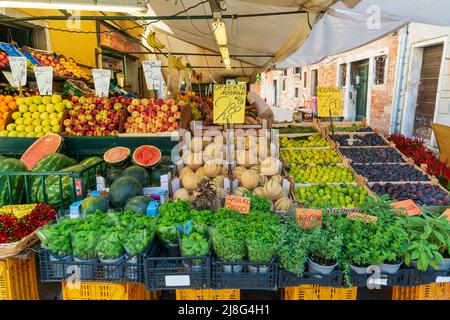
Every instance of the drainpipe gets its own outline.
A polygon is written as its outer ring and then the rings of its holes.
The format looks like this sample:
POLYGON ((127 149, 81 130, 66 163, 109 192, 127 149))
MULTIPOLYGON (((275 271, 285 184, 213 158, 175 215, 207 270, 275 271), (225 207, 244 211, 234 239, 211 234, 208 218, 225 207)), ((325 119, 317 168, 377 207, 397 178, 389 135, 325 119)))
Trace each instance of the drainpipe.
POLYGON ((408 24, 402 32, 399 45, 398 54, 398 62, 396 70, 396 76, 397 74, 396 80, 394 96, 393 107, 393 113, 390 128, 390 133, 396 133, 397 129, 397 124, 400 107, 401 94, 403 83, 403 75, 406 57, 408 37, 408 24))

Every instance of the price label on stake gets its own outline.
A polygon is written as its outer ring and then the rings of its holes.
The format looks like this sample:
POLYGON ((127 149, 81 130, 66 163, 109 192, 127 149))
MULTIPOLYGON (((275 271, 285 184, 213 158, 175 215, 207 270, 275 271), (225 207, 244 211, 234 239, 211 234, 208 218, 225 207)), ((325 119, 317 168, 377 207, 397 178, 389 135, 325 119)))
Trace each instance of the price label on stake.
POLYGON ((448 218, 446 219, 450 221, 450 209, 447 209, 447 210, 443 212, 443 214, 439 217, 443 217, 445 216, 448 218))
POLYGON ((96 94, 96 96, 100 98, 107 97, 108 97, 111 75, 111 70, 97 69, 93 69, 92 72, 94 83, 96 94))
POLYGON ((318 117, 343 117, 342 99, 341 96, 340 89, 335 87, 317 87, 317 107, 318 117))
POLYGON ((27 59, 24 57, 9 57, 9 61, 12 75, 12 81, 13 81, 12 85, 18 89, 21 84, 21 86, 25 86, 27 82, 27 59))
POLYGON ((246 91, 246 84, 241 84, 239 85, 214 85, 214 96, 213 115, 214 123, 219 124, 224 124, 228 123, 235 124, 244 123, 245 113, 246 91))
POLYGON ((302 228, 307 229, 315 227, 321 227, 322 223, 322 210, 307 209, 297 208, 296 211, 296 220, 298 225, 302 228))
POLYGON ((377 217, 375 216, 353 212, 347 214, 347 219, 351 220, 355 220, 360 219, 365 222, 369 223, 373 223, 377 221, 377 217))
POLYGON ((161 70, 161 61, 156 60, 154 61, 144 61, 142 62, 143 70, 148 90, 160 90, 161 88, 162 83, 161 70))
POLYGON ((402 200, 404 201, 399 201, 392 204, 393 207, 400 210, 405 212, 406 213, 410 216, 420 215, 421 214, 421 210, 420 208, 414 201, 410 200, 402 200))
POLYGON ((225 201, 225 207, 232 210, 238 211, 244 214, 248 213, 250 209, 250 203, 251 199, 247 197, 242 197, 231 195, 227 195, 225 201))
POLYGON ((53 68, 51 67, 34 67, 34 72, 38 88, 41 96, 48 95, 52 95, 53 73, 53 68))

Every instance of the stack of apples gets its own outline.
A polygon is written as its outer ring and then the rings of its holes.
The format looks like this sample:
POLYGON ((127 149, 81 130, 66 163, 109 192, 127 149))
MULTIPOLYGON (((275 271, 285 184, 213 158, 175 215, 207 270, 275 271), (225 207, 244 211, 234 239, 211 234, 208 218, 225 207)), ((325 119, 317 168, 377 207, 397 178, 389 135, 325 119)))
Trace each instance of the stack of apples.
POLYGON ((68 109, 72 108, 72 103, 67 100, 63 100, 60 95, 53 95, 51 96, 35 96, 23 98, 17 98, 14 103, 19 107, 12 113, 11 117, 14 122, 12 122, 6 125, 6 130, 0 131, 0 136, 5 137, 40 137, 49 132, 58 133, 60 132, 60 122, 66 108, 68 109))
POLYGON ((126 98, 122 97, 114 98, 88 98, 75 96, 71 98, 73 105, 73 109, 68 111, 69 117, 62 122, 65 128, 65 130, 60 134, 64 136, 117 136, 119 132, 119 127, 123 106, 126 102, 126 98))
POLYGON ((129 115, 124 126, 126 133, 149 133, 172 132, 178 129, 180 125, 179 121, 181 117, 181 110, 184 104, 183 102, 175 103, 173 99, 155 99, 128 99, 128 105, 127 110, 129 115))
POLYGON ((72 75, 69 71, 65 69, 63 65, 60 62, 60 61, 51 55, 43 54, 32 52, 31 51, 31 55, 43 66, 46 66, 53 67, 54 73, 54 74, 58 76, 71 77, 72 75))
POLYGON ((9 65, 9 60, 8 56, 5 52, 1 51, 0 52, 0 69, 1 69, 9 65))

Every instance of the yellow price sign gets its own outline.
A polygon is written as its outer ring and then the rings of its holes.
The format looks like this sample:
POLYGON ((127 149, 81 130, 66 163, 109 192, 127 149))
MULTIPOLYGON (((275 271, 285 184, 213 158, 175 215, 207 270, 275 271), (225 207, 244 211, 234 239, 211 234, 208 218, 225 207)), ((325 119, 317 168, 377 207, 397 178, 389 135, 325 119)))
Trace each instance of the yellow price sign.
POLYGON ((342 102, 341 94, 339 88, 333 87, 317 87, 317 96, 318 100, 317 103, 317 107, 318 117, 343 117, 343 113, 342 102))
POLYGON ((246 94, 246 84, 240 84, 238 85, 214 85, 214 96, 213 115, 214 123, 220 124, 224 124, 228 123, 235 124, 244 123, 245 114, 246 94))

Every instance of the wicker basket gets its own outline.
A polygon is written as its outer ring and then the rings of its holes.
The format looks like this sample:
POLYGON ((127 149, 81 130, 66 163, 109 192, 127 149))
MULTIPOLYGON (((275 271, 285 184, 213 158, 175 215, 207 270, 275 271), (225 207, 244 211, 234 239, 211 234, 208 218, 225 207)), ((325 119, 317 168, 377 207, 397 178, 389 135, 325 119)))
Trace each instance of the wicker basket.
POLYGON ((16 242, 12 243, 0 244, 0 259, 3 259, 14 256, 21 253, 21 252, 37 243, 40 240, 37 236, 37 231, 40 229, 38 228, 27 236, 16 242))

